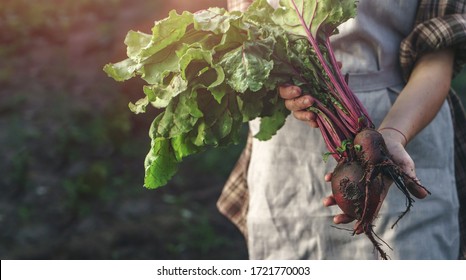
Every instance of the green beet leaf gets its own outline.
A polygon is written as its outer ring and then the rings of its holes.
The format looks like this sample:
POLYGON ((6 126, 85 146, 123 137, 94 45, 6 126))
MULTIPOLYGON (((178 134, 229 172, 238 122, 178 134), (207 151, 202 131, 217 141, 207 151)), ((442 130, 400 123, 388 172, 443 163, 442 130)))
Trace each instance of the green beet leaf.
MULTIPOLYGON (((220 8, 211 8, 194 13, 185 12, 181 14, 171 11, 166 19, 156 21, 151 34, 129 31, 125 39, 128 58, 120 62, 105 64, 104 71, 116 81, 123 81, 138 76, 146 82, 143 88, 144 97, 128 106, 134 113, 145 113, 148 105, 159 108, 150 129, 151 147, 144 163, 146 173, 144 183, 147 188, 155 188, 165 185, 176 173, 178 166, 185 157, 204 151, 210 147, 226 146, 238 143, 243 123, 261 117, 260 131, 255 137, 261 140, 269 140, 283 126, 289 113, 277 93, 277 86, 286 83, 295 83, 310 92, 325 93, 328 89, 326 71, 318 59, 328 57, 324 46, 318 46, 324 54, 316 53, 308 38, 310 33, 320 42, 335 32, 338 25, 353 16, 355 12, 355 0, 281 0, 279 8, 275 10, 264 0, 255 0, 246 12, 229 12, 220 8), (303 29, 303 21, 307 27, 303 29)), ((325 104, 338 103, 339 99, 332 99, 325 104)))

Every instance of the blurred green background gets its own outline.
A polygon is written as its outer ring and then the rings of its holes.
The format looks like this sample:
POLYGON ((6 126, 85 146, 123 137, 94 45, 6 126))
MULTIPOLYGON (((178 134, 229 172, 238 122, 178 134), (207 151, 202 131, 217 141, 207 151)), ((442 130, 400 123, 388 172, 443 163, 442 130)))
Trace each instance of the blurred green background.
POLYGON ((245 243, 239 231, 217 211, 215 204, 224 182, 241 150, 241 145, 225 149, 214 150, 187 160, 174 180, 167 186, 158 190, 143 189, 143 161, 149 147, 148 129, 155 112, 136 116, 128 110, 128 103, 140 99, 142 92, 142 82, 117 83, 102 71, 104 64, 124 59, 126 50, 123 41, 128 30, 133 29, 149 33, 154 21, 166 17, 171 9, 194 11, 211 6, 226 6, 226 1, 212 0, 208 1, 78 0, 1 0, 0 6, 0 174, 0 255, 3 259, 247 259, 245 243))
MULTIPOLYGON (((0 6, 0 258, 5 259, 247 259, 245 242, 239 231, 217 211, 215 204, 223 185, 241 150, 243 145, 213 150, 185 161, 178 174, 167 186, 157 190, 148 190, 142 187, 143 177, 143 160, 149 147, 148 128, 153 118, 151 114, 133 115, 126 104, 140 99, 142 82, 136 80, 118 84, 103 73, 102 68, 106 63, 119 61, 125 57, 124 37, 129 29, 149 32, 154 21, 166 17, 171 9, 194 11, 211 6, 226 6, 226 1, 218 0, 174 1, 158 0, 1 0, 0 6)), ((454 80, 454 87, 466 98, 466 72, 454 80)))

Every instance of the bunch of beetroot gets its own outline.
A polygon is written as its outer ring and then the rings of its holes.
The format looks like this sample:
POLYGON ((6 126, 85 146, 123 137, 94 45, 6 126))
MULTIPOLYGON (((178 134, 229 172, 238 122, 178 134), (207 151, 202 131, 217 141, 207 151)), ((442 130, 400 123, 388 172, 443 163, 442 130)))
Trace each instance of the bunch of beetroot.
POLYGON ((365 232, 383 258, 387 257, 374 233, 372 224, 385 194, 386 186, 393 181, 406 196, 407 204, 406 209, 395 223, 405 215, 412 206, 413 200, 407 190, 407 183, 417 183, 406 174, 392 161, 381 135, 377 132, 366 110, 347 85, 332 50, 329 37, 337 32, 337 26, 354 16, 356 11, 356 0, 281 0, 278 8, 274 9, 264 0, 256 0, 245 13, 227 11, 219 8, 212 8, 194 13, 184 12, 180 15, 172 10, 167 18, 154 23, 152 34, 130 31, 125 40, 128 58, 117 63, 105 65, 104 70, 118 82, 139 76, 147 83, 143 89, 145 96, 129 107, 136 113, 144 113, 150 104, 158 109, 150 129, 151 147, 144 163, 145 171, 144 185, 149 188, 155 188, 165 185, 176 173, 178 166, 185 157, 205 151, 209 147, 226 146, 238 142, 242 124, 256 118, 261 118, 261 130, 255 137, 261 140, 268 140, 283 125, 289 112, 285 109, 283 100, 278 97, 276 88, 284 83, 294 84, 311 93, 315 104, 309 109, 317 115, 317 121, 330 155, 338 162, 332 177, 332 189, 336 202, 345 213, 357 220, 355 233, 365 232))
MULTIPOLYGON (((331 181, 333 195, 337 204, 345 214, 357 220, 353 233, 365 233, 371 241, 383 259, 387 259, 387 255, 381 247, 373 230, 373 222, 381 205, 389 185, 394 182, 397 187, 406 197, 406 209, 393 224, 392 228, 410 210, 414 201, 407 188, 408 184, 416 184, 422 188, 418 181, 406 174, 391 158, 381 134, 376 130, 366 110, 348 86, 345 78, 341 72, 330 43, 329 38, 334 29, 319 29, 318 33, 313 26, 313 22, 308 20, 309 8, 304 1, 298 1, 290 0, 291 5, 310 44, 313 48, 317 59, 323 71, 320 78, 321 88, 314 92, 310 91, 314 98, 314 105, 308 109, 317 114, 317 122, 328 149, 328 155, 332 155, 338 163, 333 173, 331 181)), ((310 10, 316 10, 326 1, 311 1, 315 7, 310 10)))

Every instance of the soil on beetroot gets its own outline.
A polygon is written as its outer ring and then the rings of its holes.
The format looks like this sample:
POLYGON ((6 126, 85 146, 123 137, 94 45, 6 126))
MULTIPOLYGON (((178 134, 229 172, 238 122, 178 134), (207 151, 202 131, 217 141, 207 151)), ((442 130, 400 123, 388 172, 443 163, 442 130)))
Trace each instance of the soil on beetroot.
POLYGON ((79 1, 43 1, 35 6, 24 0, 4 0, 0 12, 0 139, 0 258, 6 259, 247 259, 245 242, 239 231, 217 211, 215 204, 225 180, 241 150, 241 145, 224 150, 213 150, 205 154, 188 159, 169 185, 157 190, 143 189, 143 160, 149 146, 148 129, 156 110, 144 115, 133 115, 126 105, 142 96, 142 83, 132 81, 120 85, 102 73, 103 64, 117 61, 124 57, 123 39, 129 28, 149 32, 154 20, 165 17, 171 8, 193 10, 226 3, 219 1, 162 1, 123 0, 79 1))

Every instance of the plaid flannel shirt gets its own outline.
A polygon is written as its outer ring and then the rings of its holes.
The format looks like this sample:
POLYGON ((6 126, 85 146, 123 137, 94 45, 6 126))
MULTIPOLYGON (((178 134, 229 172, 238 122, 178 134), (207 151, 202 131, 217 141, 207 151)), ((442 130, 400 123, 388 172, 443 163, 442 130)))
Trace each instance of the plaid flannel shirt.
MULTIPOLYGON (((459 72, 466 63, 466 0, 420 0, 414 30, 402 42, 400 46, 400 62, 404 74, 407 79, 418 57, 425 52, 450 47, 455 50, 455 73, 459 72)), ((219 211, 233 222, 247 239, 246 217, 248 209, 249 196, 247 182, 247 174, 252 146, 252 136, 249 135, 246 145, 237 163, 226 182, 217 204, 219 211)), ((465 111, 457 95, 451 90, 448 99, 450 105, 455 133, 454 139, 455 143, 455 172, 460 208, 459 218, 460 224, 460 259, 466 259, 466 118, 465 111)), ((254 0, 228 0, 228 9, 244 11, 254 0)))

